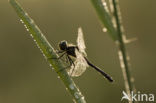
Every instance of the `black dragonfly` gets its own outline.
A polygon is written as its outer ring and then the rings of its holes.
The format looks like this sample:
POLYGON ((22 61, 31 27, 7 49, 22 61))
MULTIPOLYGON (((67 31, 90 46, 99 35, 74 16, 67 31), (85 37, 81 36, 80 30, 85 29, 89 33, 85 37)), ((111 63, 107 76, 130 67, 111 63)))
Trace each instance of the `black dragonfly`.
POLYGON ((59 49, 58 53, 62 53, 63 54, 56 59, 58 59, 62 58, 66 53, 66 57, 67 61, 71 64, 69 65, 70 69, 68 70, 68 74, 73 77, 75 77, 79 76, 85 71, 88 66, 89 68, 89 66, 93 68, 100 73, 108 80, 111 82, 113 82, 113 79, 106 73, 96 66, 91 63, 87 58, 87 55, 85 51, 85 44, 83 36, 83 33, 81 28, 78 29, 77 45, 70 44, 66 43, 68 42, 64 40, 59 43, 59 47, 60 51, 59 49))

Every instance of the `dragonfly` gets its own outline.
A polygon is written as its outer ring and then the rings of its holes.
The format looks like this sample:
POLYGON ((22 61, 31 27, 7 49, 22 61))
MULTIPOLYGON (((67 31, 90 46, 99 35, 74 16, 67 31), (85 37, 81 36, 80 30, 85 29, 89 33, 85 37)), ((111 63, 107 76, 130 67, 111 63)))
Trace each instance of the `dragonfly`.
POLYGON ((59 46, 59 49, 57 53, 62 54, 56 59, 61 59, 65 54, 66 56, 66 63, 67 61, 70 65, 69 64, 70 69, 68 69, 68 74, 73 77, 77 77, 84 73, 86 69, 86 68, 90 66, 91 67, 104 76, 108 81, 113 82, 113 80, 111 76, 110 76, 101 69, 93 64, 88 60, 87 55, 85 51, 86 48, 83 35, 82 28, 78 28, 78 34, 77 41, 77 45, 70 44, 66 41, 64 40, 60 42, 58 46, 59 46))

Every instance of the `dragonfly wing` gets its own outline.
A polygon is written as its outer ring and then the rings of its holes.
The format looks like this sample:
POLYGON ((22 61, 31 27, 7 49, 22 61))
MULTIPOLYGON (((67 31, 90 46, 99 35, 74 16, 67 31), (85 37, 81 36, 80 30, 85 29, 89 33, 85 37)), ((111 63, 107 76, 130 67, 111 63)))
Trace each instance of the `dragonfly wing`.
POLYGON ((81 74, 85 72, 85 71, 88 66, 88 65, 82 54, 77 50, 75 52, 77 57, 75 61, 74 60, 75 68, 74 65, 72 65, 70 71, 69 69, 68 74, 74 77, 80 76, 81 74))
POLYGON ((82 28, 80 27, 79 26, 78 31, 77 44, 78 47, 80 52, 85 56, 87 56, 87 55, 85 51, 86 46, 85 45, 83 34, 82 28))

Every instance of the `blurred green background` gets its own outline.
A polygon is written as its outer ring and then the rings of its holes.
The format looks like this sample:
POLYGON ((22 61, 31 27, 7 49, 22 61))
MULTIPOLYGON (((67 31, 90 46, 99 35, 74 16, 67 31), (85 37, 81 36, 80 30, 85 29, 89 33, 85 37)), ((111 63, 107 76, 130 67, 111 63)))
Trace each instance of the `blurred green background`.
MULTIPOLYGON (((94 9, 89 0, 21 0, 17 0, 34 20, 48 39, 52 46, 56 48, 59 41, 64 40, 68 40, 68 42, 76 43, 77 29, 80 25, 83 29, 87 50, 88 58, 95 64, 111 75, 116 81, 112 84, 110 83, 91 68, 88 68, 84 74, 78 78, 74 78, 75 81, 84 95, 88 103, 120 103, 124 86, 123 78, 118 59, 117 48, 107 33, 102 32, 102 28, 94 9)), ((7 0, 0 0, 0 103, 73 103, 71 97, 65 89, 65 87, 55 72, 50 67, 47 61, 43 57, 39 50, 20 21, 19 18, 7 0)), ((135 79, 135 83, 136 89, 142 93, 151 93, 156 94, 155 71, 156 73, 156 39, 156 16, 155 12, 156 8, 156 0, 121 0, 120 3, 123 21, 127 38, 137 37, 138 40, 126 45, 131 59, 131 63, 132 73, 135 79)))

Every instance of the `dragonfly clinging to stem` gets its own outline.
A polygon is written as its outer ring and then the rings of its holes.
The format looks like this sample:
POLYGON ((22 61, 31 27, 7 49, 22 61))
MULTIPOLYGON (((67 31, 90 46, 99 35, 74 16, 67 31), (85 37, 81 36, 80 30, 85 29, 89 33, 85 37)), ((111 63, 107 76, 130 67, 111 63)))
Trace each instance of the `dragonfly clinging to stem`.
POLYGON ((89 66, 93 68, 101 74, 108 80, 111 82, 113 82, 113 79, 106 73, 96 66, 91 63, 87 58, 87 55, 85 51, 86 48, 83 36, 83 33, 81 28, 78 29, 77 45, 68 44, 67 41, 64 40, 59 43, 59 47, 60 51, 59 49, 58 53, 62 53, 63 54, 56 59, 58 59, 62 58, 66 53, 66 58, 67 60, 70 64, 70 69, 68 70, 68 74, 73 77, 75 77, 79 76, 85 71, 88 66, 89 68, 89 66), (73 57, 74 59, 74 60, 72 59, 73 57))

